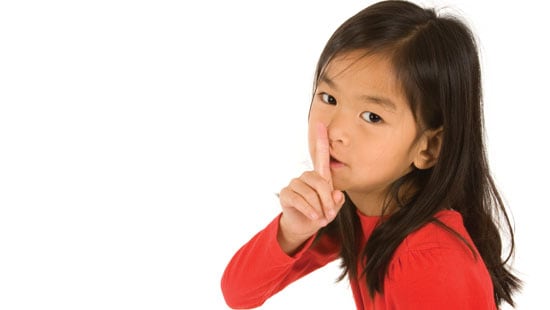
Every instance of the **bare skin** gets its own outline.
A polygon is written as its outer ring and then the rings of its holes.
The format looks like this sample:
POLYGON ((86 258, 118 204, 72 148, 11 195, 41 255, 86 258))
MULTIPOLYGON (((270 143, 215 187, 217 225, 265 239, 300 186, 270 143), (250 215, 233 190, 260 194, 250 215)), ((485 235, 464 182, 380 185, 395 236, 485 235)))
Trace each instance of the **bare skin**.
POLYGON ((381 214, 390 185, 415 167, 419 169, 429 168, 436 163, 441 143, 442 128, 419 132, 415 118, 396 78, 389 60, 381 55, 367 55, 361 50, 337 56, 327 67, 319 82, 311 105, 309 121, 309 148, 315 170, 305 172, 282 189, 279 196, 282 209, 278 234, 278 242, 285 253, 292 255, 321 228, 332 222, 344 204, 343 190, 361 213, 376 216, 381 214))
POLYGON ((326 127, 319 122, 316 133, 316 143, 314 159, 314 170, 305 172, 298 178, 292 180, 289 185, 280 191, 280 202, 283 210, 283 214, 280 220, 280 227, 278 235, 278 241, 283 251, 290 255, 297 251, 303 243, 316 233, 319 229, 325 226, 334 219, 344 203, 344 196, 342 192, 333 188, 332 178, 330 168, 330 159, 329 142, 326 127))

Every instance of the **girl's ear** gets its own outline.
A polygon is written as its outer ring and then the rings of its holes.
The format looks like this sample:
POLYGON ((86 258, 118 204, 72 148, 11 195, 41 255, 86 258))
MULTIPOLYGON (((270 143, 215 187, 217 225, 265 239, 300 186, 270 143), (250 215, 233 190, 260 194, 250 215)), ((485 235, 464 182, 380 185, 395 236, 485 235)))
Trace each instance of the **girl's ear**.
POLYGON ((413 162, 414 166, 419 169, 428 169, 434 166, 437 162, 443 140, 443 128, 442 127, 432 130, 428 130, 424 132, 422 137, 419 142, 418 146, 418 150, 413 162))

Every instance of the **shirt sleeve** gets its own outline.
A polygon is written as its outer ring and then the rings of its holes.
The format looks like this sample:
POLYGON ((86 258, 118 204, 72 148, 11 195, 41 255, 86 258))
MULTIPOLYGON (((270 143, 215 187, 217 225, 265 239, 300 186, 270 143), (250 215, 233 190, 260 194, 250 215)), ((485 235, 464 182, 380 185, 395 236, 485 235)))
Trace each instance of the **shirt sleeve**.
POLYGON ((433 248, 414 251, 408 251, 394 258, 390 264, 388 275, 384 285, 385 299, 389 309, 445 309, 449 310, 476 309, 496 309, 493 293, 492 283, 480 256, 475 257, 472 253, 455 249, 443 248, 433 248))
POLYGON ((300 251, 293 256, 289 256, 281 249, 277 240, 280 214, 267 226, 237 251, 227 266, 222 277, 221 286, 226 303, 232 308, 252 308, 260 306, 269 298, 294 281, 338 258, 339 254, 338 248, 332 240, 325 236, 313 244, 314 237, 310 238, 304 245, 300 251))

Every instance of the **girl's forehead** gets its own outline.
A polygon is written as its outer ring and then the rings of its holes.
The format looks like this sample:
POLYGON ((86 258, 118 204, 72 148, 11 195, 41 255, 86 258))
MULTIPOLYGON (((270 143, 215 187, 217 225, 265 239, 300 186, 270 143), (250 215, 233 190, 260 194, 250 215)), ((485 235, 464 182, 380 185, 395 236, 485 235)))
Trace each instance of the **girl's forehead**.
POLYGON ((406 110, 410 109, 408 101, 402 86, 396 75, 390 58, 383 54, 369 53, 362 51, 354 51, 340 54, 333 58, 327 65, 325 70, 319 78, 318 84, 328 86, 330 90, 335 91, 334 95, 344 96, 348 99, 371 102, 374 101, 383 102, 381 101, 391 102, 395 110, 406 110))
POLYGON ((383 54, 375 53, 369 53, 365 51, 353 51, 344 53, 337 55, 329 61, 320 77, 320 81, 327 80, 335 81, 342 79, 350 79, 354 82, 367 84, 375 86, 371 84, 380 84, 396 90, 402 88, 398 82, 390 58, 383 54))
POLYGON ((326 64, 321 76, 325 76, 331 78, 335 78, 340 75, 345 74, 354 74, 377 71, 389 77, 395 77, 394 73, 393 66, 389 57, 383 54, 377 53, 372 53, 362 50, 355 50, 353 51, 345 52, 337 54, 326 64))

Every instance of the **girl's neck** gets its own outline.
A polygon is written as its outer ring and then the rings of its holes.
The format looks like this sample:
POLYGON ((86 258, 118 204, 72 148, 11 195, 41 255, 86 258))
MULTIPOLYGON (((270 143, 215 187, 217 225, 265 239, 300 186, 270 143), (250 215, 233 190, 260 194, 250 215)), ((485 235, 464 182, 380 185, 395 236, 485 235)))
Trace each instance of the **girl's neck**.
MULTIPOLYGON (((390 192, 390 188, 385 188, 387 189, 367 193, 361 192, 354 192, 346 191, 346 193, 359 211, 365 215, 370 216, 380 216, 384 212, 384 215, 391 215, 397 208, 397 204, 390 192)), ((408 201, 418 192, 418 188, 412 183, 402 184, 397 194, 400 201, 404 202, 408 201)))
MULTIPOLYGON (((378 193, 371 193, 367 194, 347 191, 346 194, 356 207, 361 213, 367 216, 378 216, 382 215, 382 212, 386 203, 384 199, 388 196, 386 194, 378 193)), ((391 203, 384 212, 385 215, 390 215, 394 210, 395 208, 391 203)))

